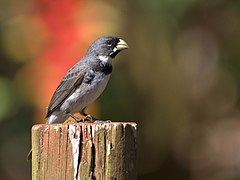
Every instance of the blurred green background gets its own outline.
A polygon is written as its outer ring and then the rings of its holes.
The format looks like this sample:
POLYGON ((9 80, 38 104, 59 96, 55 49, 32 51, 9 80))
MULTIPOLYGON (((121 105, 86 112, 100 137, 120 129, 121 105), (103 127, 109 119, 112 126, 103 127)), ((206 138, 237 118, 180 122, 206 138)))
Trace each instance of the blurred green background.
POLYGON ((103 35, 118 35, 128 42, 131 48, 121 54, 115 59, 113 75, 107 88, 96 104, 90 107, 90 112, 104 119, 111 119, 115 121, 134 121, 138 123, 138 180, 145 180, 165 179, 170 180, 217 180, 240 179, 240 46, 240 1, 232 0, 151 0, 127 1, 61 0, 57 1, 43 0, 0 0, 0 179, 9 180, 25 180, 31 177, 31 163, 24 161, 30 148, 30 130, 33 123, 44 123, 44 118, 51 95, 66 72, 75 62, 83 56, 87 48, 93 40, 103 35))

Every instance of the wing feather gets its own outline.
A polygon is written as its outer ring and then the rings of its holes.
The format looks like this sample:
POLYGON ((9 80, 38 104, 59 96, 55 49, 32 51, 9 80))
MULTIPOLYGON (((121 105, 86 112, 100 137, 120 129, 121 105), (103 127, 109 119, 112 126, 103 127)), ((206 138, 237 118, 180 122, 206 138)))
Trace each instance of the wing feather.
POLYGON ((67 98, 71 95, 78 86, 82 83, 84 76, 85 73, 80 71, 80 70, 75 71, 73 68, 72 70, 70 70, 59 85, 53 95, 49 105, 48 110, 46 117, 49 117, 52 113, 53 112, 62 105, 67 98))

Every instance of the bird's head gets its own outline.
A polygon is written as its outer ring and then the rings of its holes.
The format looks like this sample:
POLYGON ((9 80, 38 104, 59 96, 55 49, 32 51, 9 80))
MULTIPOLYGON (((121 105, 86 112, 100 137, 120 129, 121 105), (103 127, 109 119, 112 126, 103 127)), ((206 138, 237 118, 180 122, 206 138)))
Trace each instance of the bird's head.
POLYGON ((104 36, 94 41, 92 45, 90 47, 88 51, 88 53, 93 53, 97 56, 108 57, 114 58, 119 52, 125 49, 128 49, 129 47, 127 43, 123 40, 117 37, 113 36, 104 36))

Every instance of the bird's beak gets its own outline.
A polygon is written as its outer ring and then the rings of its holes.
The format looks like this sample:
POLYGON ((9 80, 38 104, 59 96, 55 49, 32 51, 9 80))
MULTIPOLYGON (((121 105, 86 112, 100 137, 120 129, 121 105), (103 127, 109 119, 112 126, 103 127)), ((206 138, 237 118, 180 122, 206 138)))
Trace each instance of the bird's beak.
POLYGON ((129 47, 128 45, 124 40, 120 39, 119 40, 119 41, 116 46, 116 49, 119 51, 126 49, 130 48, 129 47))

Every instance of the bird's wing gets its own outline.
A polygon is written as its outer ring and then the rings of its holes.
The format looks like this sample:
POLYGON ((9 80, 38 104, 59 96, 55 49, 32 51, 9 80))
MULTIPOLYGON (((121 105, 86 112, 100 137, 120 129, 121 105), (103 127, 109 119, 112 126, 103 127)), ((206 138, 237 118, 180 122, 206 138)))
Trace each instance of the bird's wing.
POLYGON ((82 68, 78 68, 78 70, 73 69, 69 70, 69 71, 62 81, 59 85, 54 93, 49 105, 48 110, 46 117, 49 117, 52 113, 53 112, 63 104, 64 102, 74 91, 82 82, 84 77, 85 72, 81 71, 82 68))

